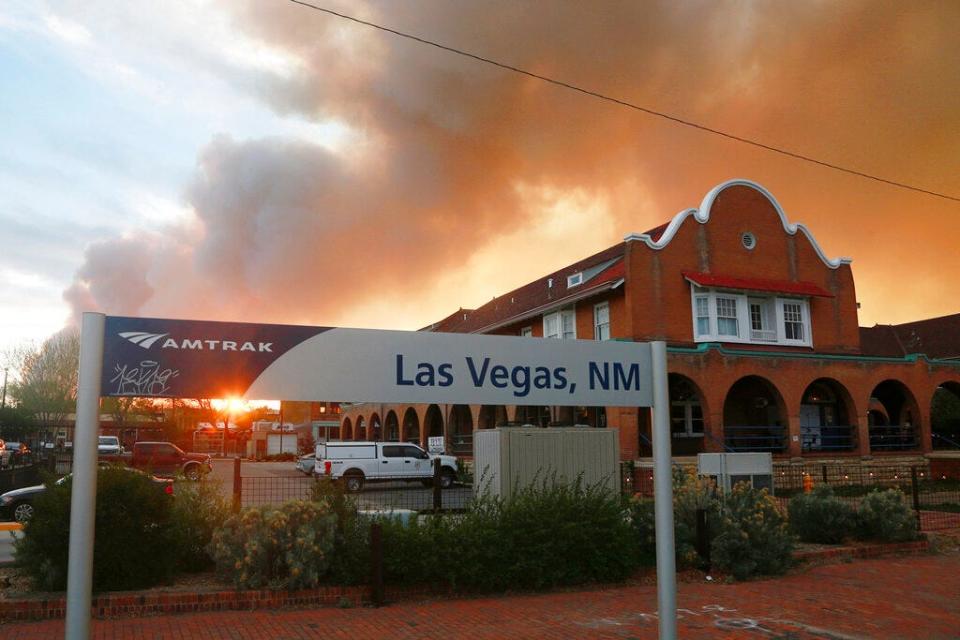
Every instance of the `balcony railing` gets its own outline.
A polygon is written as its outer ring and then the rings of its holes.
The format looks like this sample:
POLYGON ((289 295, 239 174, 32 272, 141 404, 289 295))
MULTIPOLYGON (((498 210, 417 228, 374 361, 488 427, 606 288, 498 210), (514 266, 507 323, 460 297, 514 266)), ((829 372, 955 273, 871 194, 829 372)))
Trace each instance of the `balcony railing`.
POLYGON ((852 426, 842 426, 833 425, 829 426, 801 427, 801 447, 803 452, 832 451, 830 452, 854 450, 855 442, 854 438, 855 430, 852 426))
POLYGON ((751 341, 766 342, 777 342, 777 330, 755 330, 751 329, 750 336, 751 341))
POLYGON ((886 425, 882 426, 869 426, 870 451, 896 451, 917 449, 919 445, 916 429, 913 425, 886 425))
POLYGON ((724 426, 724 442, 728 450, 736 452, 765 452, 778 453, 784 451, 786 444, 786 428, 782 426, 724 426))

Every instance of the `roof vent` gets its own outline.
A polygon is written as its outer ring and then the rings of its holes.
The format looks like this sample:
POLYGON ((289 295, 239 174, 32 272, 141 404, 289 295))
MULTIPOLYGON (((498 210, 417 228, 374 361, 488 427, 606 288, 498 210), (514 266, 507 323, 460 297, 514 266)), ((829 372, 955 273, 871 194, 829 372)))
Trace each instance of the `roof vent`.
POLYGON ((553 278, 548 278, 547 283, 548 288, 552 288, 553 286, 553 278))
POLYGON ((741 234, 741 240, 742 244, 747 250, 751 250, 755 248, 756 244, 756 238, 753 233, 748 231, 741 234))

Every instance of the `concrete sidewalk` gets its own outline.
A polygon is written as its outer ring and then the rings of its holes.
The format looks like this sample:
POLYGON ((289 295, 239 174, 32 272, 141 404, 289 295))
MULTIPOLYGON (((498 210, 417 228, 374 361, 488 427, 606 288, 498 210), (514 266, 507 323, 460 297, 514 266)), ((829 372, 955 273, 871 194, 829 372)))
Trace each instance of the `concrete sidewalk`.
MULTIPOLYGON (((954 639, 960 637, 960 553, 944 555, 907 556, 821 566, 780 579, 731 584, 681 583, 678 600, 681 607, 678 636, 683 639, 726 638, 835 639, 954 639)), ((94 638, 110 639, 145 638, 249 639, 348 638, 355 640, 371 639, 434 638, 448 640, 459 638, 581 638, 652 639, 657 637, 656 594, 653 585, 634 585, 622 587, 530 595, 397 603, 378 609, 315 609, 205 613, 93 621, 94 638)), ((0 634, 6 640, 62 638, 63 621, 0 625, 0 634)))

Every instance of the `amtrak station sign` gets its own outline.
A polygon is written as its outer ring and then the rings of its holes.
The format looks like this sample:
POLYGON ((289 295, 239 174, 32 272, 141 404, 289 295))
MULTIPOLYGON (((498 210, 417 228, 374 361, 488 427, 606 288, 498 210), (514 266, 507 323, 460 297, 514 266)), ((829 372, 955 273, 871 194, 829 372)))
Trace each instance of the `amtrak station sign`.
POLYGON ((646 343, 549 340, 539 338, 194 321, 119 317, 105 318, 101 394, 107 396, 281 398, 285 400, 318 400, 423 403, 650 406, 652 402, 650 345, 646 343))
POLYGON ((104 396, 170 398, 243 397, 253 399, 354 402, 653 407, 653 427, 660 638, 675 638, 676 611, 669 426, 665 343, 561 340, 507 336, 395 331, 122 317, 83 313, 75 432, 65 636, 72 640, 89 639, 100 398, 104 396))

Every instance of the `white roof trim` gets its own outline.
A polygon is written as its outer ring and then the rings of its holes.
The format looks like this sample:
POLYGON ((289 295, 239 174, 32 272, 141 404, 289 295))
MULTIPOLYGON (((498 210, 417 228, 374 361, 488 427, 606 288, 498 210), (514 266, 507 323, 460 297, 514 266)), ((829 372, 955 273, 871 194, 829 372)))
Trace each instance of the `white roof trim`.
POLYGON ((722 183, 716 186, 707 193, 698 209, 686 209, 675 215, 659 239, 655 242, 650 235, 633 233, 626 235, 623 241, 643 241, 649 248, 657 250, 665 248, 674 237, 685 220, 692 215, 698 223, 705 224, 709 219, 712 206, 719 194, 724 190, 733 186, 747 186, 757 191, 766 197, 779 215, 785 231, 791 236, 800 231, 805 235, 820 258, 826 266, 835 269, 844 264, 850 264, 852 260, 846 257, 831 259, 827 258, 823 251, 807 227, 800 223, 790 223, 784 211, 776 199, 767 189, 755 182, 743 179, 734 179, 722 183))

